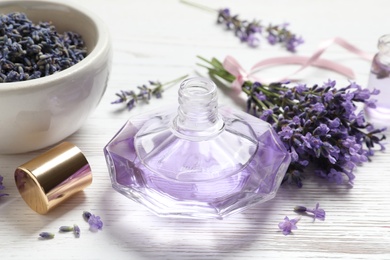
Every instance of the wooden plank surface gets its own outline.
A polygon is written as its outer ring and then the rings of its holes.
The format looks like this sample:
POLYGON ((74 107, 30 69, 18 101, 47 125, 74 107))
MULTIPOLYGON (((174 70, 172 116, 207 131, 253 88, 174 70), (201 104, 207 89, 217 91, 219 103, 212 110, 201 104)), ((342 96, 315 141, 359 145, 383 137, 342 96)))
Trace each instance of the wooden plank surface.
MULTIPOLYGON (((131 89, 150 80, 168 81, 183 75, 206 75, 204 70, 196 65, 198 55, 208 58, 215 57, 222 59, 227 55, 232 55, 247 69, 256 62, 267 58, 292 55, 279 48, 270 46, 264 42, 259 49, 251 49, 216 24, 216 14, 194 8, 174 0, 110 0, 77 0, 78 4, 98 14, 110 28, 114 53, 113 67, 107 90, 98 108, 78 132, 66 139, 80 147, 89 161, 94 175, 93 184, 83 192, 75 196, 48 215, 41 216, 29 209, 19 195, 13 182, 13 172, 16 167, 43 152, 39 151, 17 155, 0 155, 0 174, 4 176, 4 183, 10 196, 0 199, 0 259, 216 259, 390 259, 390 188, 390 151, 378 152, 371 162, 366 163, 355 171, 356 178, 354 188, 331 185, 315 178, 305 180, 303 189, 283 185, 275 199, 223 220, 190 220, 158 218, 140 205, 126 198, 112 189, 102 149, 130 116, 177 103, 177 88, 173 87, 163 93, 163 99, 154 100, 148 105, 140 105, 130 112, 110 104, 119 90, 131 89), (285 216, 296 217, 292 207, 299 205, 314 207, 317 201, 327 211, 326 221, 314 221, 309 217, 302 217, 293 235, 284 236, 276 226, 285 216), (58 226, 79 224, 82 236, 78 239, 69 234, 56 234, 56 238, 45 242, 38 239, 38 234, 42 231, 57 232, 58 226), (81 215, 84 209, 100 215, 104 222, 104 229, 96 233, 90 232, 81 215)), ((336 36, 344 38, 367 52, 376 53, 377 38, 390 31, 389 1, 346 0, 342 1, 279 0, 267 1, 244 0, 208 1, 196 1, 214 8, 228 7, 243 18, 256 18, 268 23, 278 23, 289 22, 291 30, 303 36, 306 42, 298 50, 297 54, 309 56, 316 51, 322 42, 336 36)), ((356 73, 356 81, 364 87, 367 83, 370 64, 338 46, 331 46, 323 57, 350 67, 356 73)), ((310 68, 296 75, 309 84, 325 82, 330 78, 335 79, 343 86, 349 82, 343 76, 329 71, 310 68)), ((263 71, 262 76, 269 77, 286 76, 296 68, 286 66, 263 71)), ((233 99, 220 91, 220 103, 235 106, 239 109, 244 109, 244 100, 239 98, 233 99)))

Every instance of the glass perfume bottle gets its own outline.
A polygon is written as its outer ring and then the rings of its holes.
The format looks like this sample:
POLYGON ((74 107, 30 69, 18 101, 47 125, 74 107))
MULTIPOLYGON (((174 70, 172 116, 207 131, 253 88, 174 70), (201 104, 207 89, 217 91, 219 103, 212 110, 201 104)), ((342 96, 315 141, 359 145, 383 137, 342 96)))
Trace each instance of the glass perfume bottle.
POLYGON ((131 118, 106 146, 104 150, 113 188, 131 199, 144 205, 158 216, 198 218, 221 218, 242 210, 255 203, 267 201, 275 196, 290 162, 290 156, 275 132, 269 124, 244 112, 227 107, 218 107, 217 88, 212 81, 202 78, 191 78, 182 82, 179 89, 179 106, 165 111, 156 111, 131 118))
POLYGON ((377 100, 376 104, 376 108, 365 107, 366 113, 371 122, 384 126, 390 126, 390 99, 389 101, 390 93, 390 34, 383 36, 379 38, 378 43, 378 53, 374 57, 372 62, 371 69, 368 82, 368 88, 372 90, 376 89, 380 90, 380 94, 372 97, 377 100))

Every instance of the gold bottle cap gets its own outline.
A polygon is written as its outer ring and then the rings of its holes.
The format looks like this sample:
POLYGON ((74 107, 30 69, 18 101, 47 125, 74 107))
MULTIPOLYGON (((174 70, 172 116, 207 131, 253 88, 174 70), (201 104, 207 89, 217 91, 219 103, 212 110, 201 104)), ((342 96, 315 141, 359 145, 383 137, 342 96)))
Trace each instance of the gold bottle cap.
POLYGON ((68 142, 64 142, 18 167, 15 171, 15 183, 24 201, 35 211, 41 214, 45 214, 53 208, 57 206, 74 194, 84 189, 92 183, 92 173, 88 162, 79 148, 68 142))

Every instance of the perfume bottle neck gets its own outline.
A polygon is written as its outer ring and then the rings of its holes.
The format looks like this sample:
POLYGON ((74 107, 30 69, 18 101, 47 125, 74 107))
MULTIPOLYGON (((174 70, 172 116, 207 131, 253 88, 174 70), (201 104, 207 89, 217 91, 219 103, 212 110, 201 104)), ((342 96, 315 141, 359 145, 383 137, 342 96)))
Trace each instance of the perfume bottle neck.
POLYGON ((379 63, 386 66, 390 66, 390 34, 386 35, 384 35, 378 39, 378 47, 379 51, 376 57, 379 63))
POLYGON ((216 85, 210 80, 202 78, 190 78, 182 83, 179 90, 179 103, 178 114, 174 121, 173 127, 179 134, 190 137, 199 137, 199 138, 212 136, 220 132, 223 128, 224 124, 218 113, 218 102, 216 85))

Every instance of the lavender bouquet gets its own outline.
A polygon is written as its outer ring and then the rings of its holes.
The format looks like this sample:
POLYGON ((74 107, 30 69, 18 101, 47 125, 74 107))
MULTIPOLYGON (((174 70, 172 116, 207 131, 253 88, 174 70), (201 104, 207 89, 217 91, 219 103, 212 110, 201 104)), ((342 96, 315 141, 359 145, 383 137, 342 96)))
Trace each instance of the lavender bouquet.
MULTIPOLYGON (((321 85, 316 85, 309 87, 304 84, 299 84, 292 86, 288 83, 277 82, 267 85, 257 82, 245 81, 242 85, 242 90, 247 96, 247 111, 271 124, 280 137, 287 149, 291 152, 292 160, 283 182, 294 183, 301 188, 305 172, 305 168, 310 167, 310 172, 327 180, 339 184, 348 183, 352 185, 355 177, 353 171, 355 167, 367 161, 373 154, 376 146, 383 150, 384 146, 380 143, 385 137, 382 132, 386 129, 375 129, 372 124, 366 122, 363 111, 357 112, 357 103, 363 103, 370 107, 375 107, 375 101, 370 100, 371 95, 377 95, 379 91, 368 91, 352 81, 347 87, 336 88, 336 81, 329 80, 321 85)), ((210 61, 200 57, 208 65, 201 65, 208 70, 210 76, 215 80, 222 79, 229 83, 234 81, 236 77, 225 70, 221 62, 214 58, 210 61)))

